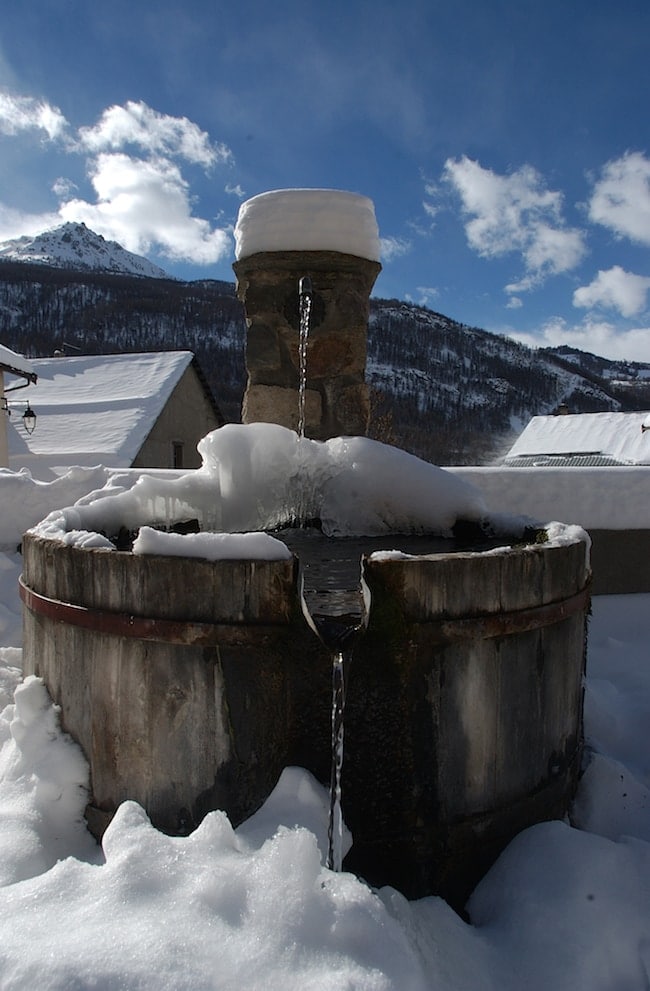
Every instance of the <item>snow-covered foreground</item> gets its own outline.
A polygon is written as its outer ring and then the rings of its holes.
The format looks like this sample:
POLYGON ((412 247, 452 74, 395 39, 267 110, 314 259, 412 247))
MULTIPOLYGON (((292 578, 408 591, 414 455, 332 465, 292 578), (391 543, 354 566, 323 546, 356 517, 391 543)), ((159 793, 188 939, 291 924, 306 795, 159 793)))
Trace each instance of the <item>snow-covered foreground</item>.
MULTIPOLYGON (((575 806, 575 826, 556 821, 530 828, 514 840, 471 897, 465 923, 438 897, 409 902, 392 889, 372 890, 350 874, 334 874, 323 867, 326 844, 326 796, 320 786, 301 769, 288 769, 263 809, 235 831, 222 813, 214 812, 187 838, 169 838, 152 828, 141 808, 130 802, 121 807, 98 849, 82 824, 88 772, 81 750, 59 730, 56 711, 39 679, 21 681, 20 614, 16 584, 21 562, 9 539, 0 558, 0 677, 0 806, 0 989, 79 991, 155 991, 335 989, 339 991, 485 991, 639 991, 650 987, 650 752, 650 671, 647 642, 650 595, 596 598, 591 619, 586 700, 587 764, 575 806)), ((0 472, 3 532, 24 527, 27 499, 13 499, 17 480, 0 472)), ((78 499, 79 475, 74 475, 75 497, 66 496, 64 478, 53 488, 19 483, 31 492, 31 513, 38 512, 36 495, 43 498, 42 514, 78 499)))
POLYGON ((152 828, 142 810, 132 802, 123 805, 106 833, 101 851, 94 846, 82 824, 87 768, 79 749, 57 728, 57 715, 37 678, 19 684, 20 650, 0 649, 3 697, 8 698, 17 684, 15 703, 6 707, 0 722, 0 988, 26 989, 151 989, 157 991, 335 989, 478 991, 647 989, 650 976, 650 761, 647 744, 650 704, 646 635, 650 595, 598 598, 591 625, 590 670, 587 687, 587 735, 595 751, 582 782, 575 810, 580 830, 558 821, 528 829, 512 843, 474 893, 469 903, 470 925, 459 919, 443 901, 433 897, 410 903, 392 889, 373 891, 349 874, 334 874, 323 867, 326 844, 326 794, 302 769, 288 769, 262 811, 234 832, 224 814, 215 811, 189 838, 169 838, 152 828))

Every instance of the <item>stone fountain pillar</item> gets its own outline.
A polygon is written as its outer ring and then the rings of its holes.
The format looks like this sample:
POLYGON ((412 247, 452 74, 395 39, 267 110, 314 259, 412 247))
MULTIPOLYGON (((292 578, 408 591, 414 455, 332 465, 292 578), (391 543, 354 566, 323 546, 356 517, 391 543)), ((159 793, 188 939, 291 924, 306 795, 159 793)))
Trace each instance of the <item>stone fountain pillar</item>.
POLYGON ((309 276, 313 285, 307 349, 305 406, 306 436, 321 440, 340 435, 366 435, 370 410, 365 375, 370 292, 381 269, 377 226, 372 202, 365 197, 342 191, 293 189, 260 194, 242 205, 235 231, 237 292, 245 307, 247 326, 246 360, 248 377, 242 412, 243 423, 272 422, 294 429, 298 427, 300 370, 299 351, 300 314, 298 289, 301 277, 309 276))

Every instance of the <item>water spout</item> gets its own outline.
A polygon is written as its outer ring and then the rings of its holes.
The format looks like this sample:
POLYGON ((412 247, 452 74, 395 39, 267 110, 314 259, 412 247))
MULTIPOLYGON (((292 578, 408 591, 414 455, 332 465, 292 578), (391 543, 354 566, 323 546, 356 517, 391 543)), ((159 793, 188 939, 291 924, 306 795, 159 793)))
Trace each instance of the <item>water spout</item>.
POLYGON ((306 406, 307 349, 310 324, 310 317, 313 293, 311 280, 309 276, 302 276, 299 281, 299 307, 300 321, 299 344, 299 398, 298 437, 303 439, 305 431, 306 406))

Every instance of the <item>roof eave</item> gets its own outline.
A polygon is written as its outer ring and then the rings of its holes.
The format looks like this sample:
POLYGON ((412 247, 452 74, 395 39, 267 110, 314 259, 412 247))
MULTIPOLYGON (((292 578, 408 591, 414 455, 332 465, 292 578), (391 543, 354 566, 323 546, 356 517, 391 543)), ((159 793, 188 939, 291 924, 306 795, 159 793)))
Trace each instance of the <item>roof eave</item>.
POLYGON ((5 388, 4 392, 9 392, 15 389, 22 388, 30 384, 36 384, 38 377, 36 373, 30 372, 16 368, 4 363, 0 363, 0 369, 7 372, 12 375, 25 379, 26 381, 24 385, 14 386, 9 388, 5 388))

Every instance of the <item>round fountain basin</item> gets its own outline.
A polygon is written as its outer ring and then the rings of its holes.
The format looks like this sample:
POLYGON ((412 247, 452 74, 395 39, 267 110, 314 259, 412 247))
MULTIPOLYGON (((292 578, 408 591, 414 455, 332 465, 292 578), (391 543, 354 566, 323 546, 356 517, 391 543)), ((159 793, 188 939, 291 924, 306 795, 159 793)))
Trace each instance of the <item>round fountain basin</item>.
MULTIPOLYGON (((451 552, 450 542, 420 537, 411 545, 403 538, 349 541, 323 540, 317 556, 304 550, 309 535, 295 535, 292 559, 273 561, 215 561, 83 548, 29 533, 23 543, 24 673, 42 676, 61 710, 63 726, 81 745, 90 763, 92 796, 88 820, 98 835, 121 801, 138 800, 159 828, 174 833, 190 831, 210 809, 223 808, 236 825, 263 804, 285 765, 303 765, 325 784, 329 779, 332 652, 304 617, 299 557, 318 571, 318 554, 335 568, 334 586, 320 596, 324 616, 339 592, 356 596, 351 624, 359 627, 348 666, 342 810, 355 842, 344 865, 376 885, 391 884, 411 898, 439 892, 457 907, 504 846, 519 830, 540 820, 566 815, 576 786, 582 743, 582 686, 589 591, 585 536, 537 545, 451 552), (348 575, 353 561, 358 576, 363 568, 365 607, 348 575), (417 556, 391 553, 396 546, 417 556)), ((317 595, 317 613, 320 578, 308 581, 317 595)))

